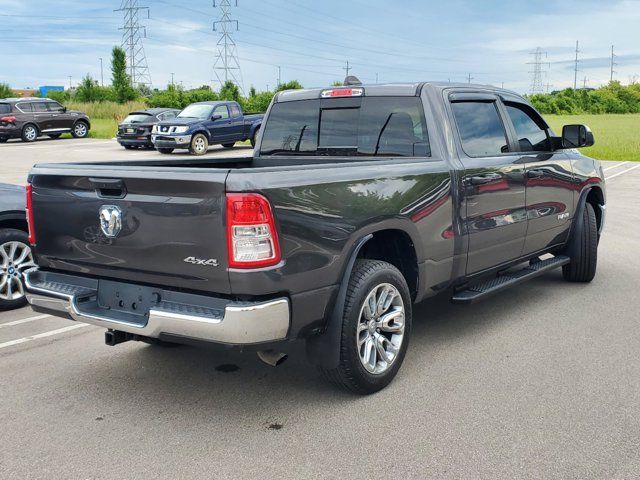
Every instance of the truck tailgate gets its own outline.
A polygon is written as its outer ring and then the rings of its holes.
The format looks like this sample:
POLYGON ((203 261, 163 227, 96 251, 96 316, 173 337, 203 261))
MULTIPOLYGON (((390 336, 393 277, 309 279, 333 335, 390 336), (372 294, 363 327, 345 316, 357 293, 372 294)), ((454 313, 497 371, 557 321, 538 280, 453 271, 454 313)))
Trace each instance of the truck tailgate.
POLYGON ((204 172, 165 169, 149 171, 130 167, 102 169, 87 165, 77 166, 72 170, 50 166, 35 167, 30 176, 33 192, 33 206, 36 242, 35 254, 41 268, 204 292, 230 293, 224 218, 226 168, 204 172), (77 177, 78 171, 88 175, 77 177))

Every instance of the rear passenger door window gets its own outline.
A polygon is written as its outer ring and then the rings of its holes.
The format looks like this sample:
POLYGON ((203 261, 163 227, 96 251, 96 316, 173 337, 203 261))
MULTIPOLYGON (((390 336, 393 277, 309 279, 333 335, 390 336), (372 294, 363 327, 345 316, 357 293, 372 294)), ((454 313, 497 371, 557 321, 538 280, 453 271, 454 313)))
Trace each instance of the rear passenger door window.
POLYGON ((551 143, 548 136, 546 124, 539 115, 525 105, 514 104, 506 103, 505 107, 516 133, 520 152, 551 152, 551 143))
POLYGON ((21 112, 26 113, 31 113, 33 112, 33 108, 32 104, 27 102, 22 102, 24 103, 20 103, 16 104, 16 106, 21 112))
POLYGON ((495 101, 463 101, 452 103, 453 112, 464 152, 471 157, 491 157, 510 152, 505 128, 500 117, 495 101))

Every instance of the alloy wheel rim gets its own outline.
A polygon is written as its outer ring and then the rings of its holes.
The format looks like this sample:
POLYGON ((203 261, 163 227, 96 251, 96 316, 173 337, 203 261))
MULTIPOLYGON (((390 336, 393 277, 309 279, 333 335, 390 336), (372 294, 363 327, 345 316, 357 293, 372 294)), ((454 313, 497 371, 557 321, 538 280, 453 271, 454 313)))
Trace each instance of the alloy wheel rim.
POLYGON ((204 139, 200 137, 199 137, 195 139, 195 148, 197 152, 203 152, 205 149, 206 148, 204 139))
POLYGON ((84 136, 86 133, 86 127, 84 124, 80 123, 75 126, 75 132, 77 136, 84 136))
POLYGON ((23 281, 23 276, 25 271, 36 266, 33 257, 31 248, 22 242, 12 241, 0 245, 0 300, 12 301, 20 299, 25 296, 23 281))
POLYGON ((34 140, 36 137, 36 133, 35 128, 31 127, 27 127, 26 132, 25 130, 25 135, 28 140, 34 140))
POLYGON ((384 373, 393 365, 403 344, 405 328, 405 310, 404 303, 400 294, 396 287, 388 283, 376 285, 366 296, 360 311, 356 337, 356 344, 360 361, 363 366, 369 373, 377 375, 384 373))

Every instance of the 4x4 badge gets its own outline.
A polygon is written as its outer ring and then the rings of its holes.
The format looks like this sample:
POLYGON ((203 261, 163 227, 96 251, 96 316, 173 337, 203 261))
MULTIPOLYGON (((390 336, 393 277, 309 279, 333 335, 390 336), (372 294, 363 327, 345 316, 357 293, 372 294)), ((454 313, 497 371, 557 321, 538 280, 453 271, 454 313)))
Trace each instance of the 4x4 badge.
POLYGON ((189 263, 194 265, 205 266, 209 266, 216 267, 219 265, 217 259, 198 259, 194 257, 188 257, 183 260, 185 263, 189 263))

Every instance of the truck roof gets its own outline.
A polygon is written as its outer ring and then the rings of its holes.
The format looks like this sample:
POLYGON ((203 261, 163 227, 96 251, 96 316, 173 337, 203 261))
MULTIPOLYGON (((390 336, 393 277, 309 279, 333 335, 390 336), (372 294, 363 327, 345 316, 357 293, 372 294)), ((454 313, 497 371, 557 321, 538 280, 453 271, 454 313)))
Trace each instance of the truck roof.
POLYGON ((340 87, 342 86, 293 90, 288 90, 280 92, 276 95, 276 102, 280 102, 315 99, 320 98, 321 92, 332 89, 349 88, 364 88, 366 96, 417 96, 424 87, 428 87, 440 90, 444 90, 450 88, 479 88, 485 90, 489 90, 513 96, 522 97, 515 92, 499 88, 489 85, 484 85, 464 83, 436 82, 416 82, 414 83, 396 83, 361 85, 351 85, 347 87, 340 87))

